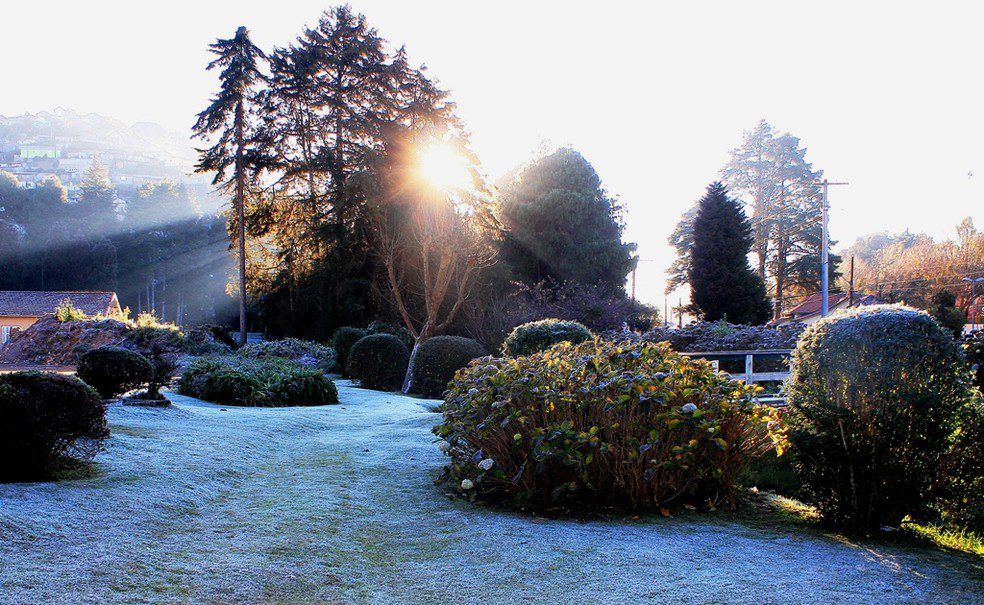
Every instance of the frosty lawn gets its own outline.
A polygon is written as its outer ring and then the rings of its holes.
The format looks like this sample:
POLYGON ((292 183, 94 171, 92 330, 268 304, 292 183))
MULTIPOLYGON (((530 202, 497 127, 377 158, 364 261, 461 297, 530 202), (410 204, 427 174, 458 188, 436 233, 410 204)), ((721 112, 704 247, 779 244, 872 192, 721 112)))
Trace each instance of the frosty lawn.
POLYGON ((170 410, 113 406, 108 413, 113 434, 108 451, 98 456, 96 478, 54 483, 0 485, 0 601, 15 603, 59 602, 337 602, 342 603, 547 602, 551 603, 746 602, 981 602, 984 598, 984 564, 978 559, 930 549, 855 544, 795 528, 762 529, 719 514, 679 518, 584 522, 535 519, 447 499, 432 482, 444 462, 429 431, 439 417, 429 410, 434 402, 357 389, 339 380, 341 406, 272 409, 224 408, 175 395, 170 410))

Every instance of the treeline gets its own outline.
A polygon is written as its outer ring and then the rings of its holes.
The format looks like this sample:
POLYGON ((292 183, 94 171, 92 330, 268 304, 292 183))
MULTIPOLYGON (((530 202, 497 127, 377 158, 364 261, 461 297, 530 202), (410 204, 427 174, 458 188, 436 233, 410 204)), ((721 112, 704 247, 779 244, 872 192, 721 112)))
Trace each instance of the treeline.
POLYGON ((531 307, 588 316, 575 318, 614 327, 641 315, 627 298, 623 283, 634 265, 633 246, 621 241, 623 227, 620 203, 603 189, 600 178, 585 158, 572 149, 560 149, 516 170, 498 190, 486 181, 450 95, 420 67, 414 66, 404 48, 388 44, 360 14, 342 6, 326 12, 315 27, 304 29, 292 44, 267 51, 254 46, 245 27, 211 45, 216 58, 210 66, 220 72, 220 89, 201 115, 195 133, 209 145, 202 153, 199 170, 215 174, 216 182, 233 201, 245 182, 246 277, 251 313, 269 334, 327 340, 339 326, 360 325, 382 318, 406 324, 421 339, 439 332, 471 334, 494 346, 520 314, 538 314, 531 307), (438 159, 463 166, 465 178, 436 187, 421 176, 433 172, 434 148, 445 150, 438 159))
POLYGON ((230 298, 224 294, 225 283, 231 269, 225 217, 216 212, 206 213, 185 189, 168 181, 118 191, 113 187, 103 166, 97 163, 84 175, 78 200, 70 203, 66 190, 55 177, 32 189, 23 188, 13 175, 0 172, 0 290, 116 290, 122 305, 134 312, 147 311, 169 321, 186 324, 221 321, 228 317, 230 298))
MULTIPOLYGON (((950 292, 955 299, 954 304, 967 316, 971 306, 971 283, 965 279, 984 279, 984 233, 975 226, 973 221, 969 216, 956 226, 956 238, 938 241, 926 234, 917 234, 907 231, 897 234, 879 233, 860 238, 843 252, 845 258, 855 257, 855 276, 854 287, 856 291, 875 295, 885 302, 902 302, 925 309, 930 309, 937 304, 933 299, 942 292, 950 292)), ((984 283, 979 283, 975 291, 978 296, 984 296, 984 283)), ((849 285, 845 278, 839 285, 845 292, 849 285)), ((978 322, 982 314, 978 311, 978 322)))

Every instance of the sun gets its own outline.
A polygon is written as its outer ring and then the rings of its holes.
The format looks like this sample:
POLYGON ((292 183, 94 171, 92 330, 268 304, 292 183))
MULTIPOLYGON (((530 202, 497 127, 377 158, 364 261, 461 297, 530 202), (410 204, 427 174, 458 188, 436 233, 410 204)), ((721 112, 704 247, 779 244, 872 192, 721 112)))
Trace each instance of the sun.
POLYGON ((431 143, 420 150, 418 157, 420 175, 432 185, 443 189, 462 188, 468 188, 472 182, 472 177, 465 157, 449 145, 442 143, 431 143))

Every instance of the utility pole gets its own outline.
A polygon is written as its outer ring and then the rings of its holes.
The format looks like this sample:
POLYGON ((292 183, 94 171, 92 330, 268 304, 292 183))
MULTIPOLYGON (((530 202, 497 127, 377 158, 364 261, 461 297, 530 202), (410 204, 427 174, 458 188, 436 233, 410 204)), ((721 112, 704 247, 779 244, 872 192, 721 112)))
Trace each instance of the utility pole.
POLYGON ((632 271, 631 286, 631 300, 634 305, 636 298, 636 274, 637 266, 634 266, 632 271))
POLYGON ((831 185, 847 185, 850 183, 844 182, 829 182, 826 178, 822 182, 822 239, 821 262, 821 316, 824 317, 828 315, 829 311, 829 273, 828 269, 829 261, 829 242, 828 221, 829 217, 828 206, 828 187, 831 185))

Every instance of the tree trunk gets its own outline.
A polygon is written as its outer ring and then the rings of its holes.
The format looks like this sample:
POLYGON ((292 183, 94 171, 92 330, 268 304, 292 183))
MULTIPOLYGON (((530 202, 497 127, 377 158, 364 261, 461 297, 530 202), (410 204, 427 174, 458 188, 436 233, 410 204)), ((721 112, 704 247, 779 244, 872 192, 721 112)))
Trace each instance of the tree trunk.
POLYGON ((417 358, 421 345, 433 335, 435 326, 433 323, 428 321, 421 329, 420 332, 415 340, 413 348, 411 352, 407 370, 403 383, 401 391, 405 394, 410 394, 414 386, 412 377, 417 358))
POLYGON ((237 228, 239 289, 240 333, 240 345, 244 346, 247 342, 246 277, 245 216, 244 208, 245 178, 243 162, 245 113, 243 102, 239 101, 236 108, 236 148, 235 171, 236 188, 234 204, 238 223, 237 228))
POLYGON ((410 394, 414 386, 412 378, 414 368, 422 341, 418 338, 415 342, 411 352, 407 370, 401 390, 405 394, 410 394))

